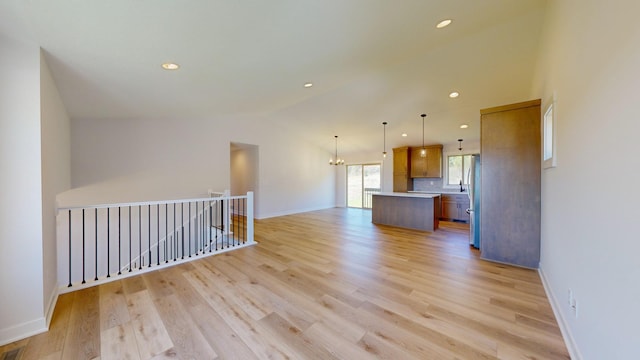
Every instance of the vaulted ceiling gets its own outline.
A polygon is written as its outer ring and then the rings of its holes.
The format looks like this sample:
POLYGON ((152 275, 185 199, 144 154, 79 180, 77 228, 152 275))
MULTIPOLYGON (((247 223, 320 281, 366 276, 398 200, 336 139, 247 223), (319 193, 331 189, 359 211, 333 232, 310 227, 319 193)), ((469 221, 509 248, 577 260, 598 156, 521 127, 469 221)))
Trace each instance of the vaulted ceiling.
POLYGON ((224 122, 225 116, 242 114, 270 120, 306 134, 310 140, 332 150, 335 135, 339 135, 341 152, 364 151, 381 148, 382 121, 387 121, 387 143, 389 147, 422 142, 421 113, 426 113, 425 143, 457 143, 458 138, 476 142, 479 137, 479 109, 514 102, 529 100, 546 0, 338 0, 316 1, 307 0, 237 1, 207 0, 176 1, 164 0, 4 0, 0 5, 0 31, 13 36, 25 36, 41 46, 70 116, 74 121, 146 118, 214 118, 224 122), (174 62, 181 66, 175 71, 162 70, 161 63, 174 62), (442 19, 453 19, 451 26, 438 30, 435 25, 442 19), (461 93, 455 100, 448 97, 452 90, 461 93), (303 86, 307 81, 314 84, 309 89, 303 86), (460 129, 460 124, 468 124, 470 128, 460 129))

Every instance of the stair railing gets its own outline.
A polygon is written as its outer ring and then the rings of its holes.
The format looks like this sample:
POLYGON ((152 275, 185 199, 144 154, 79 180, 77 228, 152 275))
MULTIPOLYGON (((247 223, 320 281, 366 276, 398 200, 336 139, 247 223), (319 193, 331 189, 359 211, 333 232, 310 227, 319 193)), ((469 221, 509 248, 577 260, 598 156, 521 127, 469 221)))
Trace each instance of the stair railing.
POLYGON ((208 198, 110 204, 58 208, 57 221, 58 256, 58 277, 62 293, 153 270, 255 244, 253 228, 253 192, 240 196, 231 196, 227 193, 210 193, 208 198))

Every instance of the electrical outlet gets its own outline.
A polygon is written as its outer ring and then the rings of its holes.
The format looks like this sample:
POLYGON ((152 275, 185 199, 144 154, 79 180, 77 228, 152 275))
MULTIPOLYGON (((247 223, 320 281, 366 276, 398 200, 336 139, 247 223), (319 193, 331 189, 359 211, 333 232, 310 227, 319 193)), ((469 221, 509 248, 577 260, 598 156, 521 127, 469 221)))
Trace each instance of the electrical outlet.
POLYGON ((571 308, 574 314, 574 318, 575 316, 577 319, 578 313, 578 309, 577 300, 574 298, 573 297, 571 304, 571 308))
POLYGON ((578 307, 577 302, 571 289, 568 289, 567 296, 567 301, 570 308, 576 318, 577 318, 578 314, 578 307))

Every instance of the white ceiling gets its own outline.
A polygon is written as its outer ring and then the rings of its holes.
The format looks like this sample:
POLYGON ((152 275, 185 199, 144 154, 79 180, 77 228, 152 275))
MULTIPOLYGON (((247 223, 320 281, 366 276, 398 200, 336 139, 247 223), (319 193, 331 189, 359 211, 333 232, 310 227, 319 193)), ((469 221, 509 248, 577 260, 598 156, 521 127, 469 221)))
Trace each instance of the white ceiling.
POLYGON ((333 151, 334 135, 339 135, 340 153, 377 149, 382 147, 382 122, 387 120, 387 146, 419 145, 422 140, 421 113, 426 113, 425 143, 457 143, 458 138, 476 142, 479 138, 479 109, 529 99, 540 34, 545 0, 270 0, 186 0, 1 0, 0 5, 0 31, 13 35, 28 36, 42 47, 70 117, 78 122, 85 119, 172 118, 211 118, 220 121, 230 114, 250 115, 262 120, 268 119, 291 129, 304 131, 308 139, 333 151), (171 72, 162 70, 160 64, 168 61, 180 63, 181 69, 171 72), (435 28, 437 21, 453 18, 452 26, 440 30, 435 28), (447 96, 453 89, 461 93, 457 100, 447 96), (459 129, 461 123, 470 124, 469 130, 459 129), (304 82, 313 82, 313 88, 303 88, 304 82), (400 138, 402 132, 410 133, 408 138, 400 138))

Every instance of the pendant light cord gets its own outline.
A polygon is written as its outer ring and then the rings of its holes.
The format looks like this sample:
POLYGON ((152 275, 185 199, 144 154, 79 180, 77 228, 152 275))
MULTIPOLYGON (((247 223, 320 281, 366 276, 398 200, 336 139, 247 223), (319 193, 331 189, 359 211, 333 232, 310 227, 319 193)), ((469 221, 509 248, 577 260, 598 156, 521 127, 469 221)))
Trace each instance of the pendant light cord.
POLYGON ((422 145, 423 151, 425 147, 424 142, 424 120, 426 116, 426 114, 421 114, 422 120, 422 145))
POLYGON ((383 122, 383 157, 386 156, 386 128, 387 122, 383 122))

